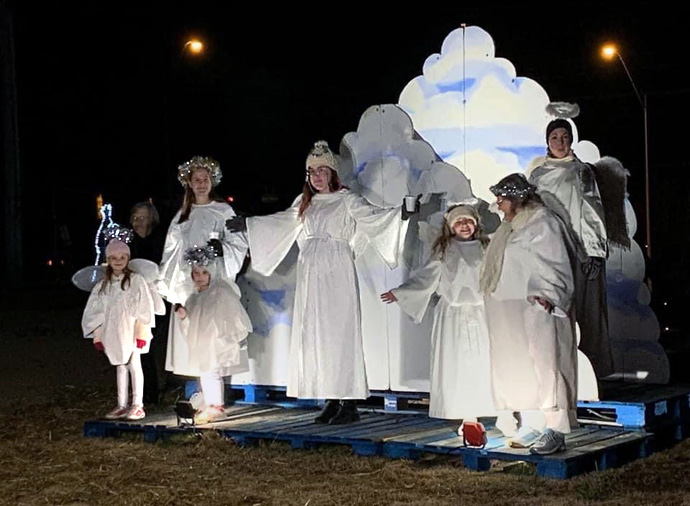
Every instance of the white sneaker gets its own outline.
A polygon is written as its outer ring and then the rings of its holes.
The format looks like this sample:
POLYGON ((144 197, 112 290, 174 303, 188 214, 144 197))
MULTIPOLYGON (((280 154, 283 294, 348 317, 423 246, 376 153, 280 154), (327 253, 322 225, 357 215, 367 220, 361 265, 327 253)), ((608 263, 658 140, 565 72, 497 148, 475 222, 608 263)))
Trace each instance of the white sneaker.
POLYGON ((527 426, 524 426, 519 429, 514 437, 507 440, 508 445, 512 448, 528 448, 534 444, 540 437, 540 433, 527 426))
POLYGON ((530 453, 540 455, 547 455, 566 450, 565 442, 565 438, 563 433, 555 431, 551 429, 545 429, 541 434, 539 438, 530 449, 530 453))

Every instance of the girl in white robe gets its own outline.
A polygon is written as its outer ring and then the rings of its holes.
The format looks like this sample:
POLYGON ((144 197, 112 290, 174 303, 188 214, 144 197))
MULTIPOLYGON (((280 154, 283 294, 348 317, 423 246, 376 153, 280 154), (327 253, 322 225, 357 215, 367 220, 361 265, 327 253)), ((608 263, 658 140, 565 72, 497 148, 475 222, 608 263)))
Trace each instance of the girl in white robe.
POLYGON ((374 206, 341 186, 337 171, 337 161, 325 142, 317 142, 307 158, 307 178, 303 192, 286 211, 267 216, 233 220, 227 224, 231 230, 241 230, 246 226, 253 269, 264 275, 270 275, 288 253, 296 240, 299 248, 290 350, 287 395, 291 397, 328 400, 326 407, 315 422, 336 424, 349 423, 359 420, 355 399, 366 399, 369 394, 364 360, 359 293, 355 268, 353 247, 358 237, 368 240, 391 268, 396 266, 406 228, 400 217, 401 208, 383 209, 374 206))
MULTIPOLYGON (((480 287, 484 294, 491 347, 492 382, 495 406, 498 411, 521 411, 522 427, 509 443, 513 447, 530 447, 534 453, 551 453, 565 449, 564 434, 570 432, 576 408, 577 390, 577 352, 571 308, 574 288, 573 276, 562 222, 541 201, 523 175, 513 173, 491 188, 497 199, 499 209, 506 214, 504 220, 493 236, 485 255, 480 275, 480 287)), ((514 428, 502 426, 504 433, 514 428)))
POLYGON ((489 353, 489 341, 483 296, 479 290, 479 270, 487 241, 482 235, 477 211, 471 206, 462 205, 451 208, 446 214, 442 232, 433 245, 432 257, 424 267, 412 273, 409 279, 402 285, 381 295, 382 300, 387 303, 395 302, 418 324, 423 318, 432 296, 436 293, 440 298, 434 310, 431 351, 431 379, 429 416, 442 419, 472 421, 481 416, 496 416, 492 398, 489 353))
POLYGON ((240 344, 253 329, 250 320, 240 301, 240 291, 236 284, 217 275, 219 262, 207 248, 193 248, 184 255, 191 267, 191 277, 195 286, 195 293, 191 294, 184 305, 177 308, 175 318, 179 319, 186 341, 188 353, 185 369, 177 369, 176 373, 200 378, 199 384, 204 397, 205 407, 197 416, 197 423, 222 418, 224 414, 224 376, 229 376, 240 362, 240 344))
MULTIPOLYGON (((189 269, 184 260, 184 252, 195 246, 204 247, 211 244, 219 258, 219 267, 217 277, 234 283, 235 278, 242 266, 247 249, 246 239, 240 234, 225 233, 225 221, 236 216, 231 206, 216 197, 213 188, 219 184, 222 176, 218 163, 210 158, 196 157, 178 167, 178 178, 186 190, 182 207, 174 217, 167 233, 160 269, 159 293, 176 309, 178 305, 184 304, 195 291, 194 284, 189 275, 189 269)), ((189 353, 186 336, 180 326, 178 318, 171 318, 168 336, 168 344, 166 354, 166 369, 176 374, 182 374, 189 369, 188 361, 189 353)))
POLYGON ((130 253, 129 248, 125 243, 118 240, 111 240, 106 249, 107 266, 105 278, 97 283, 92 291, 83 314, 82 327, 84 337, 93 339, 95 349, 104 352, 112 365, 116 366, 117 378, 118 402, 117 407, 107 414, 105 418, 114 419, 125 418, 129 420, 138 420, 145 417, 143 406, 143 393, 144 379, 141 364, 140 353, 148 353, 151 337, 151 327, 154 322, 154 302, 148 284, 142 275, 132 272, 128 267, 130 253), (129 384, 131 378, 132 400, 130 405, 129 398, 129 384))

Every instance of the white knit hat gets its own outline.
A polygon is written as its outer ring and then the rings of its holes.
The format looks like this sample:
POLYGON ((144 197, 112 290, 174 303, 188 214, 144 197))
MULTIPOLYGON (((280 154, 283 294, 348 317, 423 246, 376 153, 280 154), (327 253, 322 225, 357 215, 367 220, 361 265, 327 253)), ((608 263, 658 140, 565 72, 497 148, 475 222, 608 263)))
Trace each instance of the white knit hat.
POLYGON ((310 168, 316 168, 324 166, 328 167, 337 173, 338 171, 338 162, 334 154, 330 149, 326 141, 321 140, 316 142, 306 158, 306 171, 310 168))
POLYGON ((464 205, 460 205, 455 207, 448 211, 445 215, 445 219, 449 227, 452 228, 455 222, 456 222, 462 218, 468 218, 474 221, 476 226, 480 220, 479 215, 477 211, 473 206, 464 205))

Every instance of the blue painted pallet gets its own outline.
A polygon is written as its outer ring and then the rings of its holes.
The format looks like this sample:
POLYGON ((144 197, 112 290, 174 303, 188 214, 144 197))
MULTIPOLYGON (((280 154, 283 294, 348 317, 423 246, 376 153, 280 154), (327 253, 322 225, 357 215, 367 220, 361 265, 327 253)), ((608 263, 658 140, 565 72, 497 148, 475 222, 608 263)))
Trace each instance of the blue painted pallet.
POLYGON ((644 429, 655 434, 657 446, 664 447, 686 438, 690 435, 690 385, 650 385, 617 383, 611 384, 603 383, 601 392, 602 400, 594 402, 578 402, 578 418, 582 423, 608 425, 634 429, 644 429))
POLYGON ((326 444, 348 445, 357 455, 383 455, 394 458, 416 458, 425 453, 457 454, 461 456, 466 467, 475 470, 489 469, 491 460, 514 461, 527 461, 536 464, 537 475, 558 478, 566 478, 593 470, 613 467, 648 454, 650 435, 641 431, 592 427, 580 429, 567 437, 567 452, 548 457, 530 455, 528 451, 506 448, 504 439, 490 433, 489 445, 482 450, 463 447, 461 439, 448 426, 446 422, 419 415, 388 414, 372 411, 361 411, 361 422, 344 426, 314 424, 315 410, 287 409, 274 406, 239 405, 228 408, 226 420, 193 427, 180 427, 176 417, 167 413, 156 414, 138 422, 90 421, 84 425, 84 435, 90 437, 108 437, 135 432, 142 433, 145 440, 151 442, 177 434, 213 430, 246 446, 261 441, 285 441, 295 448, 307 449, 326 444))
POLYGON ((449 429, 438 428, 408 436, 395 437, 387 441, 384 447, 384 455, 393 458, 417 458, 424 453, 436 453, 461 456, 466 468, 478 471, 484 471, 490 468, 492 460, 501 461, 519 461, 528 462, 536 466, 536 475, 559 479, 565 479, 587 472, 615 467, 646 456, 651 452, 651 435, 642 431, 593 427, 586 427, 574 431, 566 437, 566 451, 550 456, 531 455, 527 449, 515 449, 507 447, 505 438, 495 431, 489 431, 489 441, 484 449, 465 448, 461 439, 449 429))

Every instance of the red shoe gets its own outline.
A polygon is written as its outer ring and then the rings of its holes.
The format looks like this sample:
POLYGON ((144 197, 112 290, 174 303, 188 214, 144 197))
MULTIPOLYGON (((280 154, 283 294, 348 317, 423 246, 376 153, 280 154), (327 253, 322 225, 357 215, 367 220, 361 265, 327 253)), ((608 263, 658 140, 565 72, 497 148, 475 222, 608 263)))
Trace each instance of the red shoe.
POLYGON ((132 406, 127 413, 125 417, 127 420, 134 421, 143 419, 146 415, 144 410, 142 406, 132 406))

